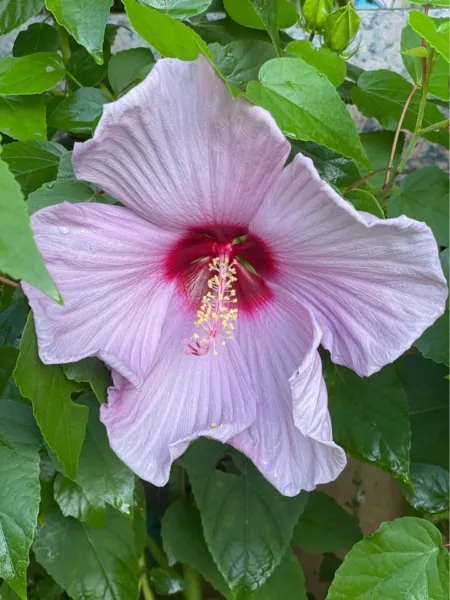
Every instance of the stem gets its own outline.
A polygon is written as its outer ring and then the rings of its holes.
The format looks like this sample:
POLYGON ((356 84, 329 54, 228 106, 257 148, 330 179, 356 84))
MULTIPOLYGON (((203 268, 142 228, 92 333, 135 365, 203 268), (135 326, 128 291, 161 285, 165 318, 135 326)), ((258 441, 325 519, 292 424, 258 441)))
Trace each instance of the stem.
POLYGON ((104 83, 100 83, 98 86, 100 90, 102 90, 106 96, 112 100, 114 100, 114 97, 108 88, 104 83))
POLYGON ((447 127, 450 125, 450 119, 446 119, 444 120, 429 126, 420 130, 419 135, 421 136, 425 133, 436 131, 439 129, 447 127))
POLYGON ((399 172, 395 168, 391 167, 386 167, 388 168, 381 168, 373 171, 368 174, 365 175, 356 181, 351 184, 345 189, 344 193, 348 192, 357 187, 366 181, 374 176, 375 176, 386 171, 395 173, 399 172))
POLYGON ((183 574, 185 585, 184 592, 184 596, 185 600, 202 600, 202 591, 201 580, 197 572, 186 564, 183 564, 183 574))
POLYGON ((19 283, 2 276, 0 276, 0 282, 4 284, 8 285, 15 288, 20 288, 21 286, 19 283))
POLYGON ((146 564, 144 554, 139 561, 139 566, 141 570, 139 582, 139 589, 143 596, 144 600, 156 600, 152 590, 149 583, 147 576, 146 568, 146 564))
POLYGON ((383 189, 388 186, 390 177, 391 170, 393 166, 395 155, 396 150, 402 125, 408 108, 411 101, 414 95, 418 88, 418 84, 415 84, 412 89, 406 101, 404 106, 396 129, 392 147, 387 170, 382 190, 383 189))
POLYGON ((164 568, 168 568, 168 562, 164 553, 157 543, 149 536, 147 536, 147 547, 150 553, 160 567, 164 568))
POLYGON ((77 85, 81 88, 84 86, 66 69, 66 75, 68 75, 75 83, 77 85))
POLYGON ((65 28, 55 23, 58 31, 59 45, 61 51, 64 64, 67 64, 71 55, 69 40, 67 32, 65 28))

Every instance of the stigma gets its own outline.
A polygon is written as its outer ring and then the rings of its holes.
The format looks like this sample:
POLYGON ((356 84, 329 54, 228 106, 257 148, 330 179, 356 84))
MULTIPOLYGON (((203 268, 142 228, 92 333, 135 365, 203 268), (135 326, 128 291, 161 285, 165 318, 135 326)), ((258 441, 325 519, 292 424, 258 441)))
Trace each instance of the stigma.
POLYGON ((218 355, 218 345, 224 346, 230 340, 234 340, 235 323, 238 317, 237 299, 235 285, 237 281, 235 260, 230 261, 229 253, 223 253, 213 259, 208 265, 211 276, 207 282, 207 289, 201 300, 201 304, 197 312, 197 318, 194 323, 195 327, 201 331, 192 335, 191 339, 184 341, 186 355, 202 356, 212 351, 213 355, 218 355))

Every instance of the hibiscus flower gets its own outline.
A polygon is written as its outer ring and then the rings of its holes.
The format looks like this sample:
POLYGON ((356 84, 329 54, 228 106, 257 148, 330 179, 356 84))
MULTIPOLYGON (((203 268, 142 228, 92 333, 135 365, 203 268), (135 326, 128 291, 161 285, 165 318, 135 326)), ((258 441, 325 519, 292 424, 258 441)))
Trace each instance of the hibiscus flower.
POLYGON ((234 99, 204 57, 192 62, 160 59, 146 80, 116 102, 106 105, 93 139, 74 146, 73 165, 77 178, 94 183, 123 205, 64 203, 37 211, 32 220, 36 241, 65 302, 61 307, 27 283, 22 284, 35 316, 40 357, 45 364, 66 363, 96 355, 112 369, 114 383, 100 412, 113 450, 141 478, 162 486, 167 482, 172 461, 181 455, 193 439, 204 436, 226 442, 246 454, 269 481, 287 496, 335 479, 345 465, 345 452, 333 442, 318 346, 329 349, 333 361, 366 376, 395 360, 442 314, 447 293, 435 241, 427 225, 404 217, 382 220, 356 210, 319 177, 310 159, 299 154, 285 167, 291 147, 268 112, 241 98, 234 99))

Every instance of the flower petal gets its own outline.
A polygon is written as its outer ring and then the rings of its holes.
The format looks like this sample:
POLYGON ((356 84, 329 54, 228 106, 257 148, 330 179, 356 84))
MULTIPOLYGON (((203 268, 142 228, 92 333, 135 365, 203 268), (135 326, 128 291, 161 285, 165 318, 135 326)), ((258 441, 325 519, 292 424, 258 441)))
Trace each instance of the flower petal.
POLYGON ((297 155, 269 194, 251 224, 250 230, 259 235, 271 246, 279 266, 277 280, 311 308, 323 334, 322 344, 330 350, 333 362, 348 366, 362 376, 372 374, 401 355, 444 312, 447 289, 439 261, 436 242, 429 228, 425 224, 403 217, 385 220, 359 213, 321 180, 310 159, 297 155))
POLYGON ((87 356, 96 355, 131 381, 138 384, 148 372, 159 339, 161 327, 174 286, 163 279, 163 257, 168 247, 174 243, 173 235, 159 229, 125 208, 101 204, 76 204, 64 203, 38 211, 31 219, 37 245, 44 256, 45 263, 58 287, 64 302, 62 306, 49 299, 31 285, 23 282, 23 287, 34 313, 41 360, 47 364, 75 362, 87 356))
POLYGON ((247 225, 274 180, 280 173, 289 152, 290 146, 267 111, 241 98, 233 100, 226 86, 203 56, 194 62, 185 62, 173 59, 160 59, 146 80, 116 102, 106 105, 93 139, 74 146, 73 163, 77 178, 95 183, 137 213, 168 230, 213 224, 247 225))
POLYGON ((327 393, 321 370, 321 362, 317 349, 320 342, 320 334, 309 313, 290 295, 272 285, 274 296, 271 302, 249 318, 239 318, 236 329, 238 341, 250 370, 253 386, 258 396, 257 419, 249 429, 233 438, 229 443, 247 455, 270 482, 282 493, 289 496, 297 495, 301 490, 312 490, 317 484, 327 482, 336 478, 345 466, 345 452, 333 442, 330 419, 327 406, 327 393))
POLYGON ((169 477, 171 463, 187 449, 189 442, 201 436, 205 436, 225 442, 231 437, 249 426, 255 419, 256 401, 238 344, 233 343, 221 348, 217 357, 211 352, 201 357, 186 355, 183 340, 189 328, 193 327, 194 315, 187 315, 174 300, 169 308, 160 343, 151 371, 142 386, 138 389, 119 376, 114 378, 115 387, 109 389, 108 404, 101 407, 101 418, 107 429, 110 445, 123 462, 142 478, 159 486, 165 485, 169 477))

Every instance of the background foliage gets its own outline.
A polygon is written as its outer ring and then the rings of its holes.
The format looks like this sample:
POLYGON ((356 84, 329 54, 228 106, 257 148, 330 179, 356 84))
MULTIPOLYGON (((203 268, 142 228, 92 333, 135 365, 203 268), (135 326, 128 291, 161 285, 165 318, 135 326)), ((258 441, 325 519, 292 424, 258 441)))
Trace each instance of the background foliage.
MULTIPOLYGON (((449 310, 394 364, 365 380, 324 358, 335 439, 350 455, 390 473, 399 481, 407 503, 404 517, 385 524, 364 539, 356 517, 321 490, 287 499, 279 494, 242 455, 228 447, 202 438, 174 466, 170 485, 161 491, 137 480, 110 450, 98 413, 110 381, 109 371, 95 357, 69 365, 44 366, 39 360, 32 318, 20 286, 2 276, 0 303, 0 571, 2 600, 132 600, 184 595, 187 600, 223 597, 238 600, 305 600, 308 596, 297 550, 323 554, 320 578, 329 583, 328 600, 416 598, 438 600, 448 599, 448 556, 441 533, 448 537, 448 408, 449 310)), ((401 34, 401 52, 408 79, 388 69, 363 71, 352 64, 360 20, 351 3, 312 0, 125 0, 35 0, 0 0, 0 34, 8 33, 39 13, 40 18, 17 32, 11 57, 0 58, 0 131, 3 137, 0 164, 0 272, 14 280, 25 279, 59 302, 60 296, 42 261, 29 226, 29 215, 43 207, 62 202, 115 202, 95 187, 75 180, 70 164, 73 142, 91 137, 105 104, 121 96, 147 75, 160 55, 189 61, 204 53, 235 96, 241 94, 270 111, 292 144, 292 156, 301 151, 312 158, 321 176, 358 208, 382 218, 404 214, 429 224, 441 249, 441 262, 448 276, 449 216, 447 174, 435 165, 411 171, 407 163, 420 137, 448 147, 448 120, 442 111, 449 99, 449 19, 430 17, 424 0, 419 0, 401 34), (127 11, 129 23, 148 45, 112 53, 118 26, 108 23, 111 10, 127 11), (358 134, 347 108, 349 104, 378 121, 379 131, 358 134), (284 30, 297 22, 310 39, 293 40, 284 30)), ((435 6, 448 6, 448 0, 435 0, 435 6)))

